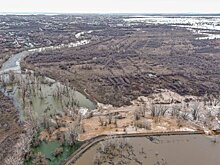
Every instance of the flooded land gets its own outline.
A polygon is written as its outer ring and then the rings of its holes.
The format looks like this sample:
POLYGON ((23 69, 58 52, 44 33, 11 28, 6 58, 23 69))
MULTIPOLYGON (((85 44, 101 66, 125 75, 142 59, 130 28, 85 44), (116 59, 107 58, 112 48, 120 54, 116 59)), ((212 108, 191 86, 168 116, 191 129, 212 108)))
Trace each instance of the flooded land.
POLYGON ((71 164, 83 165, 104 164, 121 164, 184 165, 220 165, 218 154, 220 150, 220 139, 218 135, 220 127, 220 16, 200 15, 196 16, 184 15, 161 16, 139 15, 109 15, 93 14, 73 15, 0 15, 0 22, 0 164, 8 165, 35 164, 50 165, 71 164), (166 133, 175 135, 165 136, 166 133))
POLYGON ((139 137, 120 139, 116 139, 112 140, 110 137, 108 140, 99 143, 85 152, 74 164, 78 165, 85 164, 89 165, 102 164, 121 164, 137 165, 141 164, 162 165, 208 165, 206 164, 214 165, 218 165, 220 162, 219 158, 220 146, 220 137, 209 137, 202 135, 173 135, 171 136, 153 136, 139 137), (213 142, 214 139, 217 142, 213 142))
MULTIPOLYGON (((153 93, 158 92, 162 89, 167 89, 177 93, 183 96, 186 95, 203 96, 206 94, 213 94, 218 95, 219 91, 219 49, 219 40, 198 39, 206 35, 197 33, 180 26, 176 25, 169 21, 177 18, 164 19, 165 23, 161 22, 152 24, 152 22, 133 22, 129 18, 121 25, 116 24, 114 28, 106 27, 101 30, 95 30, 87 35, 95 36, 97 39, 84 46, 73 48, 65 48, 60 50, 40 52, 26 58, 23 66, 30 68, 40 68, 44 69, 46 74, 61 81, 66 78, 73 86, 83 92, 86 88, 86 92, 90 94, 92 98, 102 103, 117 106, 129 105, 131 101, 136 99, 140 96, 148 96, 153 93), (53 72, 58 69, 61 72, 53 72)), ((155 20, 160 20, 164 18, 155 18, 155 20)))

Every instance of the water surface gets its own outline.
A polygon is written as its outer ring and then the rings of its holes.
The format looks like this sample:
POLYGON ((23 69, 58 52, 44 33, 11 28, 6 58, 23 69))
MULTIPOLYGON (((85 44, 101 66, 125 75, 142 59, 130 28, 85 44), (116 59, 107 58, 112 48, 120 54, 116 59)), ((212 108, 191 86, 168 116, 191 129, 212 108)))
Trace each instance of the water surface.
MULTIPOLYGON (((132 145, 137 159, 145 165, 220 165, 220 137, 216 137, 217 143, 212 142, 214 137, 208 137, 204 135, 172 135, 170 136, 155 136, 153 141, 149 140, 149 137, 140 137, 128 138, 128 143, 132 145)), ((86 152, 76 161, 75 165, 92 165, 97 153, 97 149, 102 145, 99 143, 91 148, 86 152)), ((129 164, 133 165, 138 164, 131 160, 129 164)), ((109 163, 104 163, 107 164, 109 163)))

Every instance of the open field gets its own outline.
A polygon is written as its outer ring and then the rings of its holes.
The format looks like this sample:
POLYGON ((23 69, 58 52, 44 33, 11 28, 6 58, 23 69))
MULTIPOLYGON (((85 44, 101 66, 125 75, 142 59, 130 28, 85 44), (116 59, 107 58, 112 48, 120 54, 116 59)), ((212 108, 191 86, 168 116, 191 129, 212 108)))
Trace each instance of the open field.
POLYGON ((123 31, 127 31, 127 34, 122 33, 120 28, 114 28, 114 32, 119 34, 111 34, 112 31, 106 32, 105 30, 91 33, 92 36, 106 35, 105 39, 99 39, 79 48, 67 48, 56 51, 52 51, 37 53, 26 58, 24 66, 33 69, 40 71, 44 74, 60 81, 68 81, 74 86, 82 91, 86 90, 91 97, 99 102, 106 104, 111 104, 115 106, 120 106, 128 104, 139 96, 148 96, 149 94, 156 93, 162 89, 167 89, 182 95, 188 95, 203 96, 206 94, 218 94, 220 89, 220 79, 219 75, 220 68, 219 57, 220 45, 220 40, 195 40, 196 35, 191 32, 183 28, 172 27, 159 25, 157 26, 141 26, 137 28, 131 27, 124 27, 123 31))
POLYGON ((93 22, 93 17, 89 17, 85 16, 86 17, 67 15, 52 16, 42 15, 35 16, 33 15, 9 15, 5 16, 0 14, 0 66, 12 55, 21 51, 36 48, 48 46, 56 46, 62 44, 66 44, 72 42, 74 42, 78 39, 76 34, 86 29, 95 28, 95 26, 86 24, 85 22, 90 23, 88 22, 93 22))

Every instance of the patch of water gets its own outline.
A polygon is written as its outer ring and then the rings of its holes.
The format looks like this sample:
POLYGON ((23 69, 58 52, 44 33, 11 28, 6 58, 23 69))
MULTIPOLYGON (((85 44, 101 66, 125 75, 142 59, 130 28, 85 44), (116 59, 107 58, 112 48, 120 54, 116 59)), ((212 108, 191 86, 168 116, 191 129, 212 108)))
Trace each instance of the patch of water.
MULTIPOLYGON (((35 92, 29 93, 29 102, 31 103, 31 107, 33 112, 36 116, 40 116, 45 113, 49 114, 53 114, 63 110, 64 106, 71 104, 78 107, 82 107, 86 109, 95 109, 96 105, 84 95, 74 89, 69 88, 54 80, 44 76, 44 80, 48 81, 50 83, 43 83, 35 82, 34 84, 26 82, 30 80, 26 80, 28 75, 21 73, 20 61, 27 56, 34 52, 39 52, 43 51, 52 50, 68 47, 74 47, 86 44, 90 42, 87 40, 83 40, 75 43, 71 43, 66 45, 53 46, 35 49, 30 50, 19 53, 12 56, 9 60, 4 63, 0 71, 1 78, 8 80, 8 73, 11 71, 15 72, 17 77, 20 77, 24 80, 21 80, 27 83, 24 85, 38 90, 32 90, 35 92), (68 90, 68 93, 57 99, 54 95, 62 90, 63 91, 68 90)), ((4 90, 5 95, 10 96, 14 101, 15 106, 20 110, 22 117, 24 113, 22 110, 24 109, 24 103, 22 100, 21 91, 21 87, 15 84, 10 91, 4 90)), ((35 76, 35 80, 37 79, 35 76)))
MULTIPOLYGON (((220 137, 208 137, 204 135, 173 135, 169 136, 160 136, 142 137, 126 138, 127 143, 132 146, 134 154, 136 159, 144 164, 148 164, 179 165, 220 165, 220 159, 219 155, 220 151, 220 137), (214 143, 213 138, 217 139, 214 143)), ((97 154, 97 150, 101 145, 102 141, 88 150, 74 163, 75 165, 90 164, 92 165, 97 154)), ((129 160, 126 164, 137 165, 139 164, 133 160, 129 160)), ((119 156, 118 158, 114 159, 114 161, 118 161, 118 159, 124 159, 119 156)), ((105 161, 110 162, 108 159, 105 161)))
POLYGON ((139 17, 141 16, 134 17, 133 15, 133 17, 125 19, 123 20, 131 24, 136 24, 141 22, 143 23, 156 25, 160 24, 182 27, 186 28, 193 31, 194 33, 198 34, 207 35, 204 37, 199 37, 196 39, 216 39, 220 38, 220 17, 214 16, 216 17, 199 17, 195 16, 189 17, 182 16, 178 17, 156 16, 149 16, 139 17), (218 32, 217 34, 212 34, 213 31, 218 32))

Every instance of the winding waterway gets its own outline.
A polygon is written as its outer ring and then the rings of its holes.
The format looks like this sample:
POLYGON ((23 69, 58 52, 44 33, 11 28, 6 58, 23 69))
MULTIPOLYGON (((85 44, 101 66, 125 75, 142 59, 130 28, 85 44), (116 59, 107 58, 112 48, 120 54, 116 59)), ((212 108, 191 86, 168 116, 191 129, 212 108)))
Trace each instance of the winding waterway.
MULTIPOLYGON (((79 107, 84 113, 87 109, 90 110, 97 108, 94 103, 81 93, 54 80, 47 77, 43 77, 42 80, 49 83, 40 83, 37 88, 39 89, 33 94, 31 92, 29 98, 31 102, 33 112, 39 117, 41 115, 46 112, 48 114, 53 114, 63 110, 64 106, 68 104, 74 104, 74 106, 79 107), (68 94, 65 95, 67 96, 63 96, 59 99, 53 97, 59 91, 64 91, 68 89, 68 94)), ((27 56, 32 54, 34 52, 38 52, 63 48, 68 47, 74 47, 86 44, 90 41, 84 40, 75 43, 71 43, 67 45, 53 46, 41 48, 34 49, 26 51, 21 52, 17 54, 15 54, 4 63, 0 71, 1 78, 6 80, 8 77, 8 72, 12 71, 16 73, 16 77, 20 77, 25 81, 31 81, 26 79, 30 76, 21 71, 20 61, 27 56)), ((16 107, 19 111, 22 117, 23 115, 23 108, 24 108, 21 97, 19 85, 13 85, 12 89, 9 91, 5 89, 1 88, 5 95, 10 96, 13 100, 16 107)), ((36 77, 32 78, 34 81, 39 78, 36 77)))
MULTIPOLYGON (((69 107, 75 107, 83 113, 89 110, 95 109, 96 107, 95 103, 81 93, 74 89, 60 83, 50 78, 42 76, 38 76, 34 74, 34 72, 29 70, 25 72, 21 70, 20 63, 26 56, 30 55, 35 52, 38 52, 52 50, 68 47, 74 47, 90 43, 86 40, 82 40, 75 43, 71 43, 66 45, 53 46, 34 49, 22 52, 15 54, 5 62, 0 70, 0 77, 5 83, 9 82, 10 77, 9 75, 13 72, 18 82, 9 84, 3 87, 0 83, 0 89, 5 95, 10 97, 13 100, 14 104, 19 112, 21 121, 24 121, 26 117, 26 112, 25 108, 31 109, 32 116, 38 120, 42 120, 44 115, 51 115, 62 111, 69 107), (26 93, 25 102, 22 98, 22 88, 27 88, 28 89, 26 93), (57 96, 60 91, 59 97, 57 96), (29 102, 29 106, 27 105, 29 102)), ((62 145, 57 141, 51 141, 49 142, 43 142, 36 148, 32 148, 33 153, 41 152, 45 155, 48 160, 48 165, 58 165, 71 154, 80 146, 77 145, 72 147, 68 146, 63 146, 63 154, 59 157, 53 157, 52 153, 53 153, 56 148, 62 145)), ((24 164, 32 164, 30 160, 24 164)))

